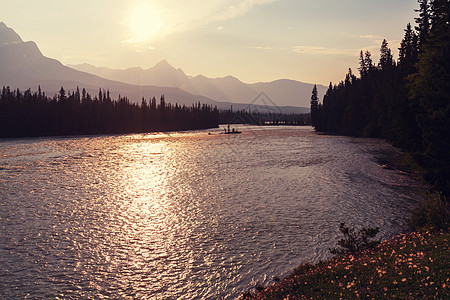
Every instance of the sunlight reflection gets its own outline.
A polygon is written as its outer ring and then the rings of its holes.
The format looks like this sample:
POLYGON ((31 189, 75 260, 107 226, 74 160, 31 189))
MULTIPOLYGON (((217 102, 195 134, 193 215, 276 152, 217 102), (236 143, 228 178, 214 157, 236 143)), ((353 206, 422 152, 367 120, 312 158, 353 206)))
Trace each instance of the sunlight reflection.
POLYGON ((128 243, 127 268, 137 269, 152 275, 147 279, 153 287, 160 279, 169 277, 173 274, 179 274, 183 277, 188 277, 188 262, 189 258, 187 246, 179 241, 185 241, 189 231, 186 227, 185 212, 179 202, 192 194, 189 187, 181 182, 177 178, 180 169, 186 169, 183 153, 189 150, 183 148, 184 143, 171 143, 173 137, 156 134, 144 136, 129 136, 129 142, 123 145, 120 150, 124 158, 123 164, 118 172, 123 173, 118 177, 122 178, 121 185, 123 189, 121 198, 120 213, 127 216, 128 223, 126 228, 122 228, 125 236, 121 243, 128 243), (165 266, 165 270, 161 271, 161 264, 165 266), (157 273, 151 271, 159 269, 157 273), (180 252, 186 255, 179 256, 180 252))
MULTIPOLYGON (((394 235, 405 226, 404 217, 418 200, 405 175, 380 167, 375 159, 375 153, 390 153, 393 148, 377 140, 357 139, 334 136, 318 136, 309 129, 277 126, 258 129, 258 139, 248 139, 250 126, 239 137, 220 134, 221 129, 190 132, 6 141, 0 151, 3 155, 0 171, 0 192, 5 219, 2 259, 16 272, 10 272, 11 280, 33 284, 20 286, 22 295, 40 299, 43 293, 50 298, 113 298, 152 299, 205 298, 212 299, 235 298, 244 290, 258 282, 266 284, 272 276, 283 274, 304 261, 316 262, 327 258, 329 247, 335 246, 338 238, 334 225, 342 219, 361 227, 369 221, 382 228, 385 237, 394 235), (238 156, 233 149, 241 149, 238 156)), ((7 299, 21 298, 14 290, 7 299)))

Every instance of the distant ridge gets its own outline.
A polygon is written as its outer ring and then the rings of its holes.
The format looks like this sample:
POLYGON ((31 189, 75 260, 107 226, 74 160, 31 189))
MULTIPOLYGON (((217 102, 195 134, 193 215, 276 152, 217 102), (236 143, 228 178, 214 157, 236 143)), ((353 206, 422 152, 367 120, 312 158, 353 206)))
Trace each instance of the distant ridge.
POLYGON ((0 45, 8 45, 13 44, 22 43, 23 41, 19 35, 12 29, 6 26, 6 24, 2 22, 0 22, 0 33, 1 31, 0 38, 0 45))
MULTIPOLYGON (((232 76, 228 76, 220 78, 209 78, 202 75, 191 77, 185 74, 181 69, 177 69, 171 66, 165 59, 151 68, 147 69, 137 68, 131 68, 123 70, 95 66, 87 64, 73 65, 68 66, 78 70, 94 74, 106 78, 131 84, 164 86, 179 88, 187 92, 204 96, 222 102, 243 103, 250 103, 261 92, 267 93, 277 105, 283 106, 302 107, 309 108, 309 103, 313 84, 299 82, 294 80, 282 79, 270 82, 263 82, 251 84, 247 84, 232 76)), ((318 84, 319 96, 321 96, 325 93, 326 87, 318 84)))
MULTIPOLYGON (((13 88, 38 90, 38 86, 48 95, 53 95, 59 92, 62 85, 66 91, 74 91, 77 87, 84 88, 93 95, 97 95, 100 89, 110 90, 110 96, 116 98, 120 95, 128 97, 131 101, 140 102, 142 98, 159 97, 164 94, 167 102, 189 105, 199 102, 214 105, 221 109, 229 109, 231 105, 235 109, 246 109, 261 92, 265 92, 281 112, 288 113, 304 113, 309 111, 309 100, 311 93, 312 85, 290 80, 280 80, 268 83, 247 84, 232 76, 211 79, 201 75, 189 77, 180 69, 176 69, 164 60, 147 70, 137 67, 124 70, 117 70, 106 68, 100 68, 86 64, 69 67, 54 59, 46 57, 42 54, 35 42, 31 41, 24 42, 18 34, 4 23, 0 21, 0 87, 7 86, 13 88)), ((270 108, 254 102, 250 109, 265 111, 270 108)), ((320 86, 319 90, 324 91, 325 87, 320 86)))
POLYGON ((62 86, 68 91, 74 91, 77 87, 84 88, 93 95, 97 94, 100 88, 110 90, 111 96, 116 98, 120 95, 128 97, 131 101, 140 102, 143 97, 148 98, 153 96, 158 98, 164 94, 168 102, 170 102, 189 105, 193 103, 200 102, 208 104, 216 104, 215 100, 199 95, 194 95, 186 92, 178 88, 170 87, 144 86, 132 85, 112 80, 102 78, 96 75, 91 74, 73 69, 64 65, 57 60, 46 57, 42 54, 35 42, 29 41, 25 43, 15 31, 8 27, 2 22, 0 26, 0 87, 5 86, 9 86, 13 88, 26 89, 30 88, 35 90, 39 87, 49 95, 56 94, 62 86))

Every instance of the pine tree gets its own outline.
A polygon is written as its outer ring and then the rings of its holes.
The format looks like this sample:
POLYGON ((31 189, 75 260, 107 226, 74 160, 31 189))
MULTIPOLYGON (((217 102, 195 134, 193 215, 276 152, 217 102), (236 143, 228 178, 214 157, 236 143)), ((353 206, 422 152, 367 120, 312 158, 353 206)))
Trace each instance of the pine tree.
POLYGON ((417 118, 422 132, 426 149, 421 159, 423 167, 428 171, 427 176, 428 180, 433 183, 436 188, 443 191, 445 195, 450 195, 450 82, 450 0, 433 0, 430 5, 431 25, 430 31, 426 41, 422 46, 416 66, 417 72, 409 76, 410 97, 412 101, 418 102, 423 111, 417 118))
POLYGON ((360 67, 358 69, 360 73, 360 75, 361 77, 365 75, 367 72, 364 56, 363 50, 361 50, 360 53, 359 63, 360 67))
POLYGON ((59 92, 58 100, 62 103, 66 100, 66 93, 63 87, 62 86, 59 92))
POLYGON ((408 23, 405 32, 404 37, 401 43, 401 47, 399 49, 399 65, 401 69, 403 74, 410 74, 416 71, 414 66, 417 60, 418 50, 418 38, 415 32, 414 32, 410 23, 408 23))
POLYGON ((318 125, 318 112, 319 102, 317 86, 315 84, 312 91, 311 102, 310 100, 311 108, 311 117, 312 127, 313 125, 316 129, 318 125))
POLYGON ((419 13, 419 17, 415 18, 417 25, 415 28, 419 34, 418 37, 418 44, 420 48, 424 43, 426 43, 429 33, 430 29, 430 8, 429 1, 427 0, 419 0, 419 9, 414 11, 419 13))
POLYGON ((346 86, 350 85, 351 84, 356 80, 356 76, 354 75, 353 74, 351 67, 350 69, 349 67, 348 72, 346 75, 345 82, 344 82, 346 86))
POLYGON ((378 65, 381 70, 388 70, 394 65, 393 56, 391 51, 388 47, 388 42, 384 39, 381 46, 380 53, 380 60, 378 65))
POLYGON ((371 56, 371 52, 367 50, 364 53, 361 49, 360 56, 360 65, 359 69, 361 77, 365 76, 366 75, 371 72, 374 68, 374 65, 371 56))
POLYGON ((371 56, 371 52, 367 50, 366 49, 364 60, 365 58, 365 63, 367 71, 368 72, 372 71, 375 67, 372 60, 371 56))

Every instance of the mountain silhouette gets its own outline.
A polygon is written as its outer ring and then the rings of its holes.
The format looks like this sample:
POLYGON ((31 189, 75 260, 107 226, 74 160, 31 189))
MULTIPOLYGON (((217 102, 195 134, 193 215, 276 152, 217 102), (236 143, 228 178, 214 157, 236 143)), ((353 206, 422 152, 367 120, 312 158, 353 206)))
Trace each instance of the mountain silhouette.
POLYGON ((5 23, 1 22, 0 23, 0 45, 4 45, 22 43, 23 41, 19 35, 12 29, 7 27, 5 23))
POLYGON ((147 70, 138 67, 121 70, 106 68, 101 68, 86 64, 74 66, 66 66, 57 60, 46 57, 42 54, 35 42, 31 41, 24 42, 16 32, 1 22, 0 27, 0 86, 9 86, 13 88, 37 90, 38 86, 50 96, 57 94, 62 85, 66 91, 74 91, 77 87, 84 88, 94 96, 101 89, 109 90, 112 97, 127 96, 131 101, 140 102, 142 98, 157 97, 164 94, 168 102, 190 105, 197 102, 216 105, 218 108, 227 109, 232 105, 234 109, 244 109, 252 102, 252 110, 260 107, 267 110, 264 104, 255 103, 254 100, 261 92, 265 92, 271 99, 273 104, 279 106, 282 111, 288 113, 303 113, 308 111, 312 85, 288 80, 281 80, 268 83, 247 84, 232 76, 211 79, 201 75, 193 77, 188 76, 180 69, 173 68, 165 59, 147 70))
MULTIPOLYGON (((194 77, 187 76, 181 69, 177 69, 171 66, 165 59, 151 68, 145 70, 141 68, 132 68, 123 70, 119 69, 113 69, 86 64, 76 65, 70 65, 72 68, 113 80, 124 82, 129 84, 150 85, 173 87, 179 88, 187 92, 204 96, 217 101, 237 103, 250 103, 259 93, 264 92, 278 105, 283 106, 309 107, 309 103, 313 84, 304 83, 293 80, 283 79, 270 82, 263 82, 251 84, 247 84, 232 76, 228 76, 221 78, 209 78, 202 75, 198 75, 194 77)), ((320 97, 325 93, 326 87, 322 85, 317 85, 320 97)))
POLYGON ((0 25, 0 46, 0 86, 9 86, 13 88, 26 89, 30 88, 35 90, 39 87, 49 95, 57 94, 62 85, 66 90, 75 90, 77 86, 84 88, 89 92, 94 95, 98 93, 99 89, 109 89, 112 96, 117 98, 119 94, 123 96, 127 96, 132 101, 140 102, 142 97, 148 98, 154 96, 158 99, 163 93, 167 100, 174 103, 185 104, 189 105, 196 102, 200 102, 215 105, 216 101, 200 95, 194 95, 186 92, 178 88, 170 87, 146 86, 132 85, 99 77, 99 76, 76 70, 66 66, 57 60, 46 57, 40 51, 36 43, 31 41, 25 42, 15 33, 13 29, 9 28, 2 22, 0 25))
POLYGON ((173 68, 167 61, 163 60, 150 69, 145 70, 140 67, 136 67, 123 70, 101 67, 97 67, 89 64, 73 65, 67 65, 70 67, 85 72, 97 75, 98 76, 112 80, 134 85, 150 85, 164 87, 177 87, 185 82, 190 78, 181 70, 173 68))

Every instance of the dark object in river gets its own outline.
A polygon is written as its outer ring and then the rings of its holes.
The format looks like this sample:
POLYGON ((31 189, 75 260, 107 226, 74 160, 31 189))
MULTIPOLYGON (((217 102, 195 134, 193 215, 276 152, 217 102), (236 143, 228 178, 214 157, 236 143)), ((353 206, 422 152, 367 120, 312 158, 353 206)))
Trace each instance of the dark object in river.
POLYGON ((228 125, 228 129, 224 128, 224 134, 239 134, 243 132, 236 130, 234 127, 231 131, 230 129, 230 125, 228 125))

